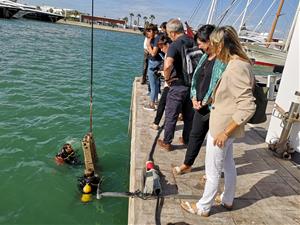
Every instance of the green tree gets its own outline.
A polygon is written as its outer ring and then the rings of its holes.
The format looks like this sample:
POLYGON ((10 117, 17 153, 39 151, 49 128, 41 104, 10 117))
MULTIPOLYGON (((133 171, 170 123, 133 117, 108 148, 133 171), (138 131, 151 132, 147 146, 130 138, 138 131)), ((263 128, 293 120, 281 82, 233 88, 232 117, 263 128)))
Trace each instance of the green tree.
POLYGON ((124 17, 123 20, 126 21, 126 25, 128 22, 128 17, 124 17))
POLYGON ((150 23, 153 23, 153 21, 155 18, 155 16, 154 15, 150 15, 149 20, 150 18, 150 23))
POLYGON ((141 17, 141 14, 137 14, 137 26, 139 26, 139 21, 141 17))
POLYGON ((130 13, 130 27, 132 27, 132 19, 134 15, 133 13, 130 13))
POLYGON ((144 26, 144 28, 148 26, 149 26, 150 22, 149 24, 149 20, 148 22, 147 20, 144 26))
POLYGON ((144 27, 145 27, 148 17, 146 16, 143 17, 144 21, 144 27))

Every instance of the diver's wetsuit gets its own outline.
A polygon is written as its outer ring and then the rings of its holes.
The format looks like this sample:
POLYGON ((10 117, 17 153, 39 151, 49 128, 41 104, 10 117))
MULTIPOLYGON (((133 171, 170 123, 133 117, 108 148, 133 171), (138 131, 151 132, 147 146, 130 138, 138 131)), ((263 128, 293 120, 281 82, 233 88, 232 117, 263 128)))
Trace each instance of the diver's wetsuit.
POLYGON ((94 175, 94 174, 90 176, 85 175, 82 177, 78 179, 79 183, 79 187, 80 191, 82 191, 84 186, 87 184, 89 184, 90 185, 92 189, 92 193, 96 193, 100 179, 98 175, 94 175))
POLYGON ((77 157, 76 156, 74 151, 73 151, 69 153, 65 151, 67 150, 63 149, 62 148, 61 152, 56 155, 56 157, 61 157, 64 161, 65 162, 68 164, 69 164, 73 165, 78 164, 80 163, 77 157))

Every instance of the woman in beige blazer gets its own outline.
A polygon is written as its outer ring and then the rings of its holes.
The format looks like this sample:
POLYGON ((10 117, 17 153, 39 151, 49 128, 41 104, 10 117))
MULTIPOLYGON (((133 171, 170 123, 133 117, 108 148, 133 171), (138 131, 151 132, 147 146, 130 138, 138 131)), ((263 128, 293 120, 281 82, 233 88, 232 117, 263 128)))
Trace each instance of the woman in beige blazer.
POLYGON ((254 102, 255 99, 252 93, 252 85, 254 80, 251 69, 251 64, 240 43, 236 32, 233 27, 228 26, 218 28, 211 34, 210 39, 213 48, 217 56, 217 58, 228 65, 217 85, 212 96, 211 114, 209 124, 209 129, 206 148, 205 169, 207 180, 202 198, 196 203, 192 203, 185 201, 181 203, 181 206, 190 213, 198 214, 204 216, 209 216, 210 209, 214 202, 217 192, 222 170, 224 167, 225 180, 224 191, 221 195, 219 200, 222 206, 228 209, 232 209, 236 183, 236 173, 235 164, 233 158, 233 142, 235 138, 239 138, 244 136, 244 126, 254 113, 256 106, 254 102))

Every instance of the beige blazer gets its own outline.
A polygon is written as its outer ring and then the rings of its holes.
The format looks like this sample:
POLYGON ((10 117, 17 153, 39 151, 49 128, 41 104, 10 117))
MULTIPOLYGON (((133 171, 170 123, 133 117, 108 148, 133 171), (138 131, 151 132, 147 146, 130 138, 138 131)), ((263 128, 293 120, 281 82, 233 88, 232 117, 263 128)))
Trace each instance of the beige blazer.
POLYGON ((244 127, 247 122, 253 115, 255 111, 256 107, 254 101, 255 99, 252 92, 253 76, 250 63, 243 61, 239 59, 234 59, 229 62, 226 69, 223 73, 221 78, 216 86, 212 96, 213 100, 211 109, 210 120, 209 125, 210 133, 214 138, 220 133, 229 125, 232 120, 240 126, 232 133, 231 137, 239 138, 244 136, 244 127))

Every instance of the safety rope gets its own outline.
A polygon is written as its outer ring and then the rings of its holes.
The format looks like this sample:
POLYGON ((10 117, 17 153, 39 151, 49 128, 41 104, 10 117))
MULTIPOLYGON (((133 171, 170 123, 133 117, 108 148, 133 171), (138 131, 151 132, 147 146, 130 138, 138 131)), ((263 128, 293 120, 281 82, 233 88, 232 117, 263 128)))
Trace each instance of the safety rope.
POLYGON ((90 83, 90 133, 92 133, 93 129, 92 125, 93 121, 92 116, 93 116, 92 112, 93 100, 93 58, 94 38, 94 0, 92 0, 92 20, 91 18, 92 23, 91 28, 92 26, 91 33, 91 65, 90 83))
POLYGON ((202 196, 196 195, 188 195, 176 194, 160 195, 156 196, 154 195, 146 194, 139 190, 134 191, 136 192, 107 192, 97 193, 97 194, 96 198, 99 200, 104 197, 121 197, 128 198, 139 198, 143 200, 154 200, 158 198, 156 197, 171 199, 198 199, 202 196))

